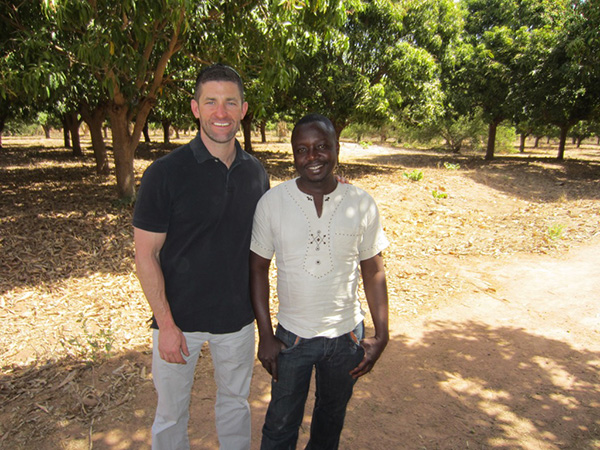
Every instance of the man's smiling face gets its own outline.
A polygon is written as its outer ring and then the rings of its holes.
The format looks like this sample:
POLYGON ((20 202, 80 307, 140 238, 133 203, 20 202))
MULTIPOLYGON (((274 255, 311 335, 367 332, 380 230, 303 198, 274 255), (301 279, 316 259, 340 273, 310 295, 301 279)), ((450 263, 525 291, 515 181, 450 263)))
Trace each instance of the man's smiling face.
POLYGON ((203 139, 207 144, 206 139, 219 144, 227 143, 233 140, 240 127, 240 124, 249 106, 243 101, 238 87, 235 83, 227 81, 210 81, 202 84, 199 95, 197 99, 192 100, 192 110, 195 117, 199 119, 203 139))

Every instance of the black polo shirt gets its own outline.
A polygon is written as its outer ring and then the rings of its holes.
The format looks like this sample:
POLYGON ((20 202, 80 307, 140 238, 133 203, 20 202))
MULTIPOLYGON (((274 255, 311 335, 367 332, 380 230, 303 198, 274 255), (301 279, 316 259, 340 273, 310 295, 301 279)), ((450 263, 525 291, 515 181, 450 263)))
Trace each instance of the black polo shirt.
MULTIPOLYGON (((176 324, 184 332, 200 331, 218 334, 236 332, 254 320, 249 291, 249 251, 253 216, 257 202, 269 186, 268 175, 258 160, 242 150, 236 139, 236 157, 230 168, 209 153, 198 134, 191 142, 152 163, 144 173, 138 194, 133 217, 133 226, 147 231, 166 233, 166 239, 159 256, 165 281, 166 295, 176 324)), ((157 328, 155 319, 151 326, 157 328)))

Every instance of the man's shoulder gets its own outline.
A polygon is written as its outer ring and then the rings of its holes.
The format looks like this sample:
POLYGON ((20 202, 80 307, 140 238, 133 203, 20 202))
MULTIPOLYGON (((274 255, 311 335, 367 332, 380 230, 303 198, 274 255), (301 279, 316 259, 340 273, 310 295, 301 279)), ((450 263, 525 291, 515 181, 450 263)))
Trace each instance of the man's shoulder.
POLYGON ((160 157, 151 163, 151 165, 147 168, 152 169, 156 170, 160 166, 163 170, 167 170, 181 166, 185 166, 189 165, 193 156, 189 143, 176 148, 167 154, 160 157))
POLYGON ((295 179, 284 181, 279 184, 275 186, 270 188, 265 194, 265 196, 274 197, 278 197, 284 195, 288 195, 294 187, 295 179))
POLYGON ((175 164, 181 161, 188 160, 193 157, 193 154, 190 143, 185 144, 180 146, 174 149, 167 154, 157 159, 156 162, 161 161, 164 163, 170 163, 175 164))
POLYGON ((285 199, 289 198, 289 194, 290 182, 294 180, 289 180, 276 185, 269 188, 262 196, 259 201, 259 208, 264 208, 277 210, 285 199))
POLYGON ((361 199, 374 200, 370 193, 363 189, 352 184, 343 184, 343 186, 346 191, 346 195, 352 198, 361 199))
POLYGON ((266 174, 266 171, 263 164, 262 163, 258 158, 251 154, 243 150, 241 150, 241 161, 246 164, 250 165, 255 170, 257 170, 266 174))

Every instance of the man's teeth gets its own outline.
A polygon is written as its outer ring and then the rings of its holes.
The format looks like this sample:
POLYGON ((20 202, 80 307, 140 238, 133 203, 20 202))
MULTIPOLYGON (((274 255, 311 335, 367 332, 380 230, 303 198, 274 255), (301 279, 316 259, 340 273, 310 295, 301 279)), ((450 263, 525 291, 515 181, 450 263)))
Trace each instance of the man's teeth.
POLYGON ((229 123, 227 122, 223 122, 225 123, 214 123, 215 126, 224 127, 229 126, 229 123))

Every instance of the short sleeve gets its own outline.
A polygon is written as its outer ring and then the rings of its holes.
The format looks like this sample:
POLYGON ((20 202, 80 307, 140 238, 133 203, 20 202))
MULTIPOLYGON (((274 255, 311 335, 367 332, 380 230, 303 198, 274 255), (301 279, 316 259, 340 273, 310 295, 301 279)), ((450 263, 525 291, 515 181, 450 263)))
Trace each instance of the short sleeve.
POLYGON ((274 239, 274 231, 273 233, 270 223, 269 204, 270 190, 259 201, 257 205, 253 221, 251 244, 250 249, 258 255, 266 259, 272 259, 275 252, 274 239))
POLYGON ((368 195, 368 204, 366 208, 366 225, 362 240, 359 246, 359 257, 361 261, 371 258, 379 253, 389 246, 389 242, 383 230, 379 212, 376 204, 372 197, 368 195))
POLYGON ((155 162, 146 169, 143 176, 136 200, 133 217, 133 226, 147 231, 160 233, 167 232, 169 226, 170 212, 170 198, 168 186, 168 178, 162 166, 159 162, 155 162))

